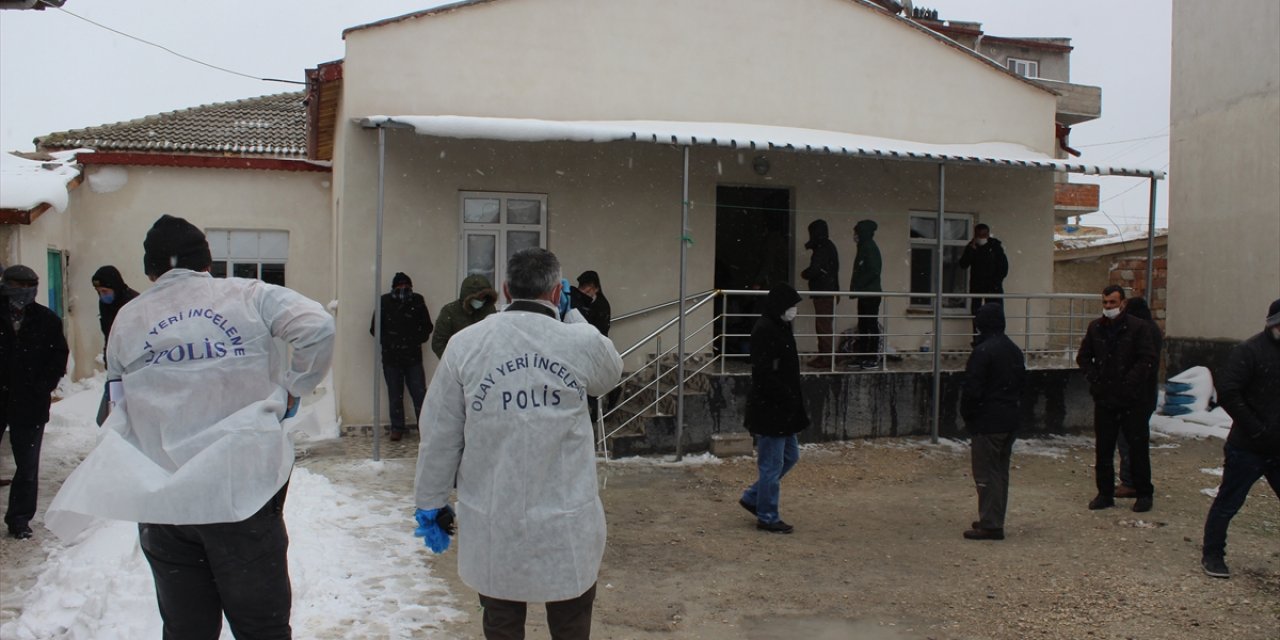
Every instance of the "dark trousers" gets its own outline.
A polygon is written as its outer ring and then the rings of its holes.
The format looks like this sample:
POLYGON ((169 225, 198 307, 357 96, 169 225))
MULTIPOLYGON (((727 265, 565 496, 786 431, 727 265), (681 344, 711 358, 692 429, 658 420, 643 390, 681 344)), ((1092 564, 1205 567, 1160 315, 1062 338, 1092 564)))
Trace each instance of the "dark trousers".
POLYGON ((858 297, 857 302, 857 313, 859 317, 857 325, 857 331, 859 335, 857 349, 859 359, 878 359, 880 339, 879 321, 878 317, 881 301, 881 297, 858 297))
POLYGON ((242 522, 192 525, 139 524, 140 545, 152 569, 165 640, 216 640, 220 634, 224 613, 236 640, 286 640, 290 638, 291 589, 287 560, 288 538, 283 516, 287 483, 262 509, 242 522))
POLYGON ((426 390, 425 373, 421 362, 403 366, 389 365, 384 360, 383 367, 384 376, 388 390, 390 426, 392 432, 403 432, 405 428, 404 391, 407 386, 415 411, 415 423, 420 416, 426 390))
POLYGON ((971 459, 972 471, 978 495, 979 511, 979 526, 984 529, 1003 529, 1007 506, 1011 455, 1016 437, 1014 433, 989 433, 985 434, 974 434, 971 439, 971 459))
POLYGON ((11 529, 29 525, 37 510, 37 495, 39 471, 39 461, 44 429, 44 425, 30 426, 10 426, 4 423, 0 428, 0 441, 5 431, 9 430, 11 443, 16 469, 9 491, 8 505, 3 521, 11 529))
POLYGON ((1224 449, 1224 468, 1223 477, 1217 494, 1208 513, 1204 529, 1203 552, 1204 556, 1224 556, 1228 529, 1231 520, 1243 505, 1251 488, 1263 476, 1280 499, 1280 456, 1263 456, 1225 444, 1224 449))
POLYGON ((815 310, 815 332, 817 336, 817 351, 819 357, 830 358, 833 353, 833 315, 836 298, 828 296, 813 297, 813 302, 815 310))
POLYGON ((1149 450, 1149 413, 1143 408, 1128 407, 1120 408, 1108 407, 1095 403, 1095 435, 1096 441, 1095 476, 1098 495, 1114 497, 1115 472, 1114 461, 1117 439, 1123 437, 1129 446, 1130 471, 1134 488, 1140 498, 1153 496, 1149 450))
MULTIPOLYGON (((594 585, 583 594, 570 600, 546 603, 547 622, 552 640, 585 640, 590 638, 593 605, 597 587, 594 585)), ((483 611, 484 636, 488 640, 523 640, 525 636, 525 624, 527 612, 527 603, 497 599, 480 594, 479 598, 483 611)))

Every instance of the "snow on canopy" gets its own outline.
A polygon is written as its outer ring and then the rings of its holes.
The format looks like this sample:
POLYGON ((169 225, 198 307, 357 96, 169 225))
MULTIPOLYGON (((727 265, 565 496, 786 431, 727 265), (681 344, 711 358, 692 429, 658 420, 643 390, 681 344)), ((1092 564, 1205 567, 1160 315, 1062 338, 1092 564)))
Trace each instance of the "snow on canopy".
POLYGON ((76 154, 88 150, 80 149, 51 153, 52 161, 32 160, 9 153, 0 153, 0 209, 9 209, 25 211, 47 204, 61 212, 68 205, 68 185, 80 175, 81 169, 75 162, 76 154))

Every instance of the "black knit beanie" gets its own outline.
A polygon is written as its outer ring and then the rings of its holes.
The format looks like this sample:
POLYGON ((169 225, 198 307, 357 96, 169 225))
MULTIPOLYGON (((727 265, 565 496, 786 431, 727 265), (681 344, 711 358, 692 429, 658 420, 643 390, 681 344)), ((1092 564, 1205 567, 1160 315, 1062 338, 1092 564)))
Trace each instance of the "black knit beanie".
POLYGON ((173 268, 180 268, 201 271, 210 266, 212 261, 210 249, 206 238, 201 230, 184 219, 163 214, 148 232, 144 241, 144 270, 149 277, 158 277, 173 268))
POLYGON ((1280 298, 1271 303, 1268 313, 1267 322, 1267 326, 1275 326, 1280 325, 1280 298))

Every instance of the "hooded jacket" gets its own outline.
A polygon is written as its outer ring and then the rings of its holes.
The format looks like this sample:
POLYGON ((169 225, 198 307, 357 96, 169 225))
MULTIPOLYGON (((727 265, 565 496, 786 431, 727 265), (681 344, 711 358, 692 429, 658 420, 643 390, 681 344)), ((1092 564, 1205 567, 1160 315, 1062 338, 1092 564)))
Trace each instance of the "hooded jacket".
POLYGON ((431 346, 437 357, 441 358, 449 341, 456 333, 496 312, 496 303, 498 295, 487 278, 481 275, 474 274, 465 278, 460 288, 459 298, 449 303, 442 308, 435 323, 431 346), (479 299, 485 301, 480 309, 473 308, 470 301, 479 299))
POLYGON ((975 322, 980 333, 975 347, 969 357, 961 392, 960 413, 969 431, 976 434, 1013 432, 1019 428, 1020 412, 1019 405, 1025 381, 1024 353, 1004 334, 1006 324, 1002 305, 989 303, 978 309, 975 322))
POLYGON ((819 218, 808 225, 809 241, 803 246, 812 252, 808 267, 801 273, 801 277, 809 282, 809 289, 815 291, 838 291, 839 260, 836 246, 829 238, 829 230, 826 221, 819 218))
POLYGON ((100 298, 98 304, 100 319, 100 325, 104 338, 109 340, 110 332, 119 311, 124 305, 136 298, 139 294, 125 283, 119 270, 110 264, 99 268, 92 276, 93 287, 102 287, 112 289, 114 296, 112 303, 103 303, 100 298))
POLYGON ((16 427, 37 427, 49 421, 50 396, 65 373, 69 350, 62 328, 62 321, 53 311, 33 301, 23 307, 21 324, 15 331, 8 298, 0 295, 0 423, 16 427))
POLYGON ((862 220, 856 224, 854 230, 858 238, 858 244, 850 287, 850 291, 861 292, 882 292, 881 278, 882 264, 881 253, 873 237, 878 226, 873 220, 862 220))
MULTIPOLYGON (((382 360, 384 364, 396 367, 404 367, 421 363, 423 358, 421 345, 427 341, 434 329, 425 300, 420 294, 412 293, 405 299, 397 297, 393 288, 393 292, 381 295, 381 307, 382 315, 381 338, 382 360)), ((397 273, 393 279, 393 287, 403 283, 412 288, 412 281, 406 274, 397 273)), ((373 318, 371 318, 370 335, 374 335, 375 329, 373 318)))
POLYGON ((1267 329, 1236 346, 1230 354, 1225 367, 1219 372, 1216 386, 1220 403, 1233 420, 1227 441, 1232 446, 1264 456, 1280 456, 1280 365, 1280 342, 1271 337, 1267 329))
POLYGON ((778 437, 792 435, 808 427, 810 422, 805 410, 801 386, 799 357, 791 324, 783 320, 782 315, 789 308, 797 305, 802 299, 791 285, 779 283, 772 287, 766 299, 766 310, 756 322, 751 334, 752 385, 747 398, 744 425, 748 431, 757 435, 778 437))
POLYGON ((590 325, 595 327, 603 335, 607 337, 611 326, 611 306, 599 282, 598 275, 593 271, 586 271, 579 278, 579 282, 583 284, 594 284, 598 290, 594 299, 576 287, 571 287, 568 293, 572 308, 578 310, 590 325))
POLYGON ((1001 242, 992 236, 984 246, 967 245, 958 263, 959 267, 969 269, 969 293, 1003 293, 1003 281, 1008 275, 1008 260, 1001 242))
POLYGON ((1154 334, 1154 325, 1123 312, 1116 319, 1110 320, 1104 317, 1093 320, 1088 327, 1077 356, 1077 363, 1089 382, 1091 394, 1096 404, 1113 409, 1144 409, 1148 401, 1146 390, 1159 358, 1154 334))
POLYGON ((1145 385, 1142 390, 1143 398, 1147 401, 1149 410, 1154 413, 1158 403, 1159 375, 1159 364, 1163 351, 1163 334, 1155 320, 1145 299, 1139 297, 1126 300, 1125 313, 1133 318, 1147 322, 1150 326, 1151 334, 1155 344, 1156 361, 1152 368, 1145 385))

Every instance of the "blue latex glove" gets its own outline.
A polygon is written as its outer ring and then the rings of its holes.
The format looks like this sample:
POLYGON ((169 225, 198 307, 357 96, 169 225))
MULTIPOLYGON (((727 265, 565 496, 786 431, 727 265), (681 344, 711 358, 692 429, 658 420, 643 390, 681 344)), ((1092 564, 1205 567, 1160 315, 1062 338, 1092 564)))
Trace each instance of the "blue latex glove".
POLYGON ((415 510, 415 519, 418 525, 414 532, 415 537, 423 537, 425 546, 438 555, 449 549, 451 536, 456 530, 454 526, 454 511, 447 505, 441 508, 428 510, 419 509, 415 510))
POLYGON ((285 420, 295 417, 300 405, 300 398, 290 395, 287 398, 287 402, 286 411, 282 419, 285 420))
POLYGON ((572 284, 566 279, 562 278, 561 282, 562 290, 559 302, 559 309, 561 320, 567 315, 571 308, 571 298, 570 293, 572 284))

